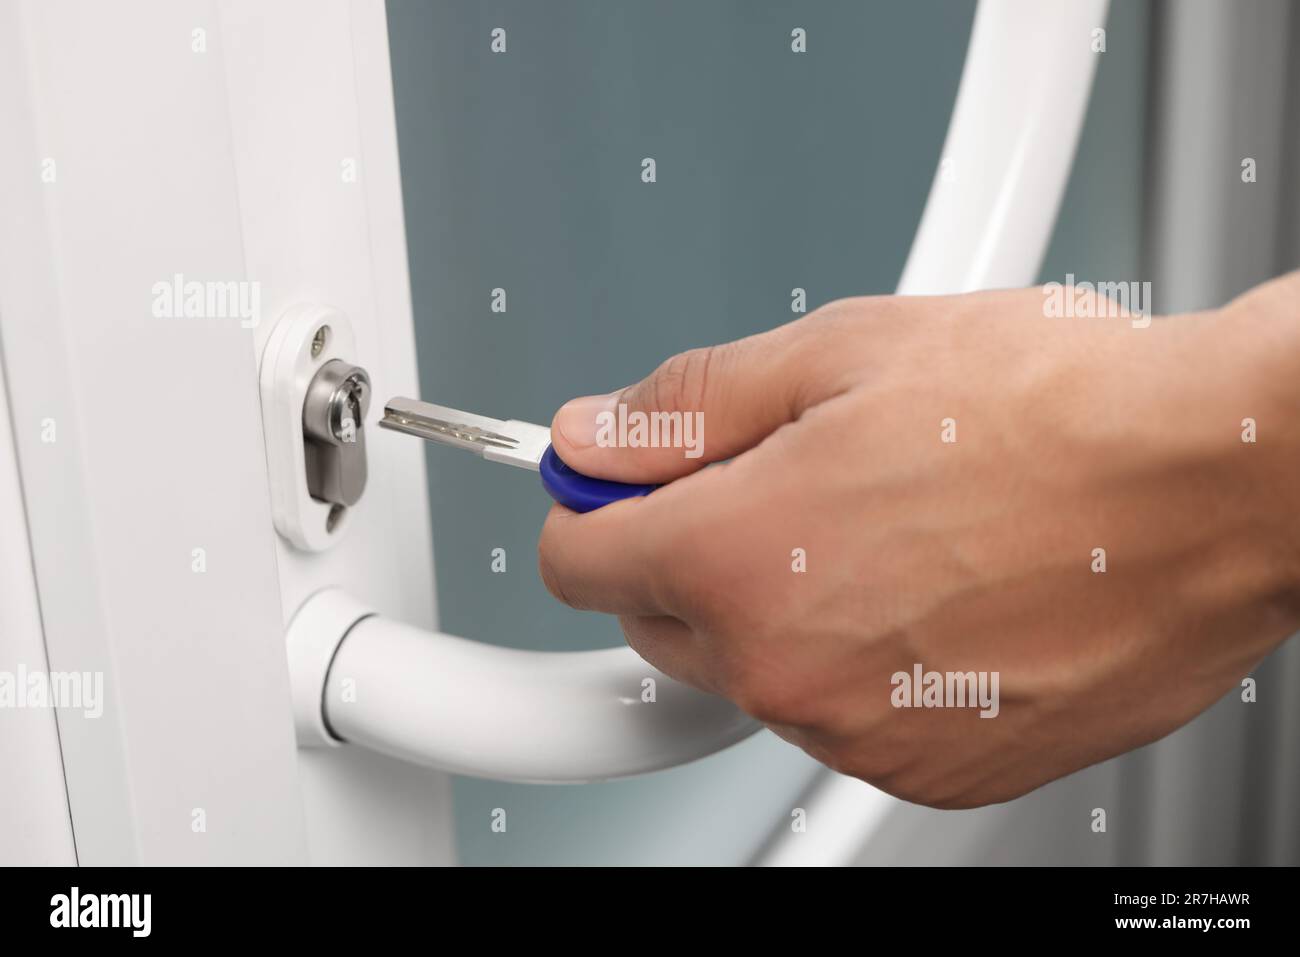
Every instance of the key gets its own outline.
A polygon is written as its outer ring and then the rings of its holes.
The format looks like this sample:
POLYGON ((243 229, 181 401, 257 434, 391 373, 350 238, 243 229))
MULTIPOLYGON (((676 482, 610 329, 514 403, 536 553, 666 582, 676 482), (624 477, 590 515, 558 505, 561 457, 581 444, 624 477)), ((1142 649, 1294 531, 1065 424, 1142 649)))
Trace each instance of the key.
POLYGON ((623 483, 590 477, 573 470, 558 457, 551 445, 549 427, 518 420, 499 420, 404 397, 395 397, 386 404, 380 427, 474 452, 486 459, 540 472, 542 485, 556 502, 574 511, 584 513, 622 499, 648 495, 660 486, 623 483))

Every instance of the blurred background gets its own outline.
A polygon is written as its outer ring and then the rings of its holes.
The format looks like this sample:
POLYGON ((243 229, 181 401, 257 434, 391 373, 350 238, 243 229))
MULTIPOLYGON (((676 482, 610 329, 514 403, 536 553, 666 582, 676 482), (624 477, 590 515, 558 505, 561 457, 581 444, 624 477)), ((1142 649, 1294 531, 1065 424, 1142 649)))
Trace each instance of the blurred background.
MULTIPOLYGON (((963 64, 975 3, 968 0, 749 2, 387 0, 409 256, 423 398, 469 411, 546 423, 567 398, 628 385, 675 352, 768 329, 791 319, 791 289, 805 288, 809 310, 838 297, 894 291, 933 178, 963 64), (790 32, 806 29, 808 53, 791 53, 790 32), (490 33, 505 28, 507 53, 489 52, 490 33), (657 161, 657 183, 640 181, 644 157, 657 161), (492 312, 492 290, 505 289, 506 312, 492 312)), ((1213 305, 1297 262, 1296 121, 1300 16, 1283 0, 1159 3, 1120 0, 1112 6, 1083 137, 1042 278, 1152 279, 1157 312, 1213 305), (1234 188, 1241 156, 1260 156, 1261 179, 1252 192, 1234 188)), ((1150 748, 1094 768, 1000 808, 946 813, 902 806, 861 855, 863 861, 1167 863, 1296 862, 1300 837, 1291 812, 1300 793, 1296 708, 1280 699, 1300 677, 1293 649, 1261 671, 1261 702, 1245 708, 1233 695, 1185 730, 1150 748), (1089 832, 1088 810, 1112 807, 1108 834, 1089 832)), ((458 778, 455 797, 461 860, 466 864, 744 864, 784 822, 819 769, 803 753, 766 732, 716 757, 632 781, 547 788, 458 778), (507 834, 489 829, 496 806, 511 815, 507 834)), ((550 501, 534 478, 447 449, 427 447, 442 629, 482 641, 554 650, 602 647, 622 642, 614 619, 566 609, 547 595, 536 572, 535 542, 550 501), (507 573, 490 570, 495 548, 506 549, 507 573)))

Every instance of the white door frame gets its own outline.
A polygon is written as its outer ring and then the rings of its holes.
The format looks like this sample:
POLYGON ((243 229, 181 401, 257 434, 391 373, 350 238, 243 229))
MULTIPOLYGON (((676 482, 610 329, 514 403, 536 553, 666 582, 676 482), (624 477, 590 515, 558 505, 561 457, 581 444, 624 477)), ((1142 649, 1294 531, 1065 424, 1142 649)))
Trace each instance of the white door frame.
MULTIPOLYGON (((384 7, 381 0, 282 0, 276 3, 151 0, 128 7, 70 0, 0 4, 0 207, 0 340, 48 668, 104 675, 103 716, 62 709, 57 714, 71 828, 81 864, 436 863, 452 861, 448 777, 350 749, 299 752, 295 744, 283 640, 285 624, 310 593, 334 583, 410 622, 435 627, 434 586, 423 455, 418 443, 372 436, 366 514, 333 549, 316 555, 294 550, 272 528, 259 402, 258 359, 276 316, 296 302, 328 302, 350 316, 361 361, 383 391, 415 393, 416 373, 384 7), (156 285, 178 274, 192 282, 257 284, 261 316, 159 318, 156 285)), ((49 754, 31 729, 22 739, 49 754)))

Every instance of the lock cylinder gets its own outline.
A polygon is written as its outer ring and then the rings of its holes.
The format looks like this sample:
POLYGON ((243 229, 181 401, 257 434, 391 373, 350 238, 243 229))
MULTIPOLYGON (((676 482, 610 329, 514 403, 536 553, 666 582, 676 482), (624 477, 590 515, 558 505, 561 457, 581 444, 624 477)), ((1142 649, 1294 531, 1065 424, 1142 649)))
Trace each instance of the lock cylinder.
POLYGON ((364 423, 370 407, 371 381, 366 369, 357 363, 358 349, 348 316, 333 306, 302 302, 287 309, 272 328, 263 351, 259 373, 264 435, 273 521, 279 534, 296 549, 317 553, 334 547, 363 506, 368 470, 364 423))
POLYGON ((365 489, 367 474, 364 422, 368 410, 371 391, 369 376, 363 368, 334 358, 322 365, 307 388, 303 409, 304 460, 308 490, 312 498, 343 508, 351 507, 359 501, 365 489))

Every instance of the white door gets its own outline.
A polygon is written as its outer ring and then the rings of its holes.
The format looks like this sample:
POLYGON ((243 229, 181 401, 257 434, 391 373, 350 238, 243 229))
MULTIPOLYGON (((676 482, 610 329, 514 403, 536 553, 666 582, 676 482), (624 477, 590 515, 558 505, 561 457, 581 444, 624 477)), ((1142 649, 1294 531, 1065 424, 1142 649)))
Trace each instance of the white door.
POLYGON ((56 741, 47 711, 6 719, 5 748, 32 770, 20 791, 4 790, 0 857, 9 862, 68 862, 73 852, 81 863, 450 862, 447 776, 351 748, 297 749, 284 647, 285 624, 311 592, 336 582, 406 622, 434 626, 433 572, 422 451, 399 443, 371 461, 367 495, 344 538, 324 552, 298 550, 274 529, 258 384, 259 359, 277 318, 297 302, 329 303, 351 318, 359 362, 394 391, 414 391, 415 369, 383 3, 377 2, 153 2, 127 5, 69 1, 0 3, 0 206, 0 335, 23 507, 19 507, 12 456, 1 456, 0 493, 5 561, 4 664, 103 677, 101 709, 59 709, 56 741), (30 537, 32 559, 10 561, 30 537))

